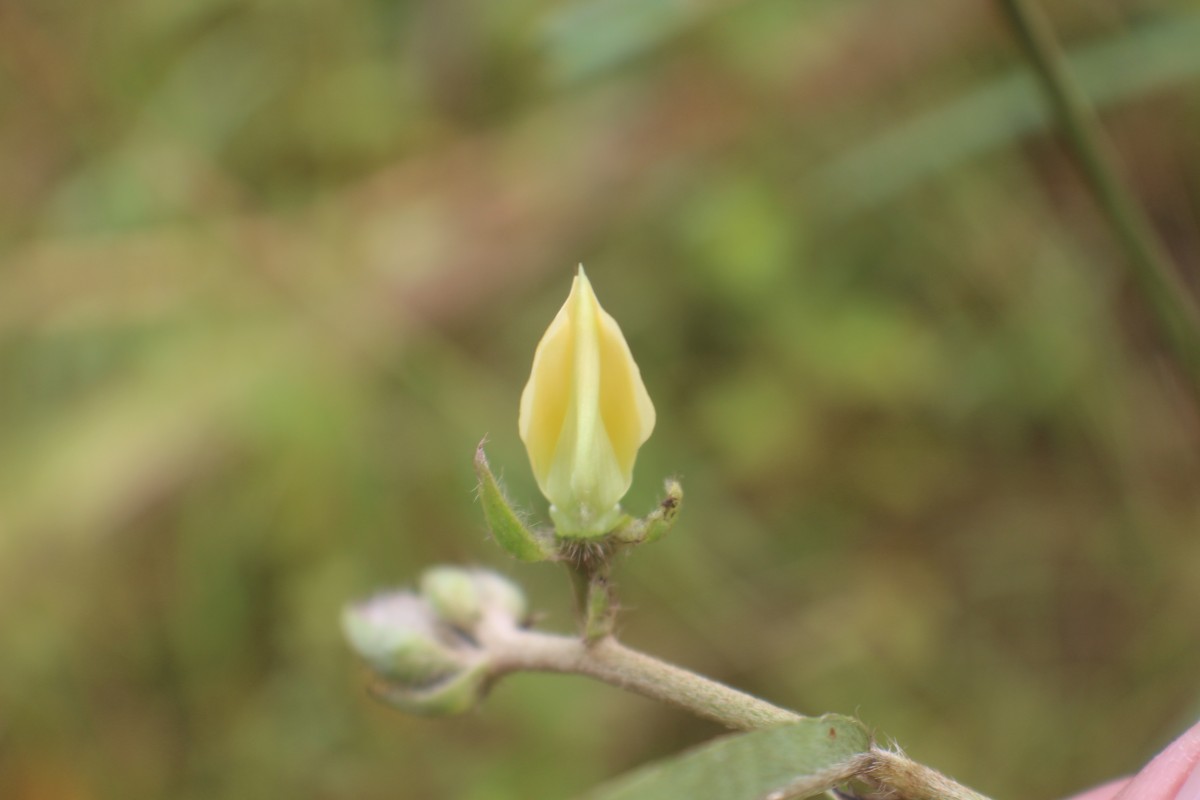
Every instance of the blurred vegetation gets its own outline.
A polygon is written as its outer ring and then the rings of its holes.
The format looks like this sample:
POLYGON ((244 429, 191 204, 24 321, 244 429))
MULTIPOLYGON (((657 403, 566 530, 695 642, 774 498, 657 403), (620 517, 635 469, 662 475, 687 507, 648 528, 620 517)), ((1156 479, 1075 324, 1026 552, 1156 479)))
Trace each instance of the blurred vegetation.
MULTIPOLYGON (((681 474, 690 499, 677 532, 621 567, 628 642, 803 711, 856 713, 911 754, 998 798, 1052 798, 1134 768, 1200 713, 1200 415, 1126 281, 1123 259, 1055 135, 1017 50, 985 0, 593 0, 586 2, 227 0, 13 1, 0 8, 0 797, 28 800, 179 798, 556 798, 715 734, 710 725, 578 678, 518 677, 500 686, 481 712, 452 720, 407 719, 369 701, 335 624, 341 604, 446 560, 494 565, 525 581, 549 626, 569 624, 567 581, 556 569, 510 564, 487 540, 472 495, 471 452, 485 432, 514 494, 541 508, 516 432, 516 404, 537 341, 582 260, 607 308, 621 321, 660 413, 627 505, 648 508, 665 474, 681 474)), ((1130 180, 1194 289, 1200 279, 1200 8, 1195 1, 1057 0, 1046 4, 1122 155, 1130 180)))

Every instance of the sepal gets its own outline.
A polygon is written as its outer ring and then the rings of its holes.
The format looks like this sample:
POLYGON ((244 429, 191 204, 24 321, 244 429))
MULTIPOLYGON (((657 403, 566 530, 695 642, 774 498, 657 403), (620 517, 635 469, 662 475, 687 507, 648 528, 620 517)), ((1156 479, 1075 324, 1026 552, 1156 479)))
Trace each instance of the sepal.
POLYGON ((482 700, 487 688, 488 666, 486 662, 481 661, 456 675, 434 684, 420 687, 414 687, 381 678, 368 685, 368 690, 375 699, 406 713, 423 716, 443 716, 463 713, 472 709, 482 700))
POLYGON ((652 542, 658 540, 674 526, 682 507, 683 499, 682 485, 676 479, 668 479, 665 483, 665 495, 653 512, 641 519, 627 518, 624 524, 613 532, 614 539, 625 544, 639 544, 652 542))
POLYGON ((505 496, 488 463, 484 450, 484 441, 477 448, 474 463, 478 482, 478 494, 488 526, 496 542, 513 557, 523 562, 536 562, 556 559, 556 551, 551 537, 533 530, 526 526, 505 496))

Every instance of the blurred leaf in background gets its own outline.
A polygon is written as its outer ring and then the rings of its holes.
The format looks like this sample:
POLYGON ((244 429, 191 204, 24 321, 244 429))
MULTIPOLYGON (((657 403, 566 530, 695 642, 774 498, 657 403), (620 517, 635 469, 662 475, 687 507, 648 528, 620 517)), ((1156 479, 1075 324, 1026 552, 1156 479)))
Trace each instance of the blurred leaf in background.
MULTIPOLYGON (((987 1, 571 2, 216 0, 13 3, 0 5, 0 759, 3 798, 568 797, 626 769, 710 738, 712 726, 572 678, 523 677, 501 687, 477 716, 436 722, 403 718, 369 702, 335 624, 344 601, 414 578, 432 561, 494 564, 524 582, 551 625, 567 623, 567 590, 556 571, 509 564, 488 541, 472 496, 471 452, 484 432, 514 496, 538 500, 516 433, 516 402, 536 342, 581 260, 625 332, 659 410, 659 429, 641 455, 629 508, 650 508, 663 474, 683 475, 690 506, 675 534, 622 567, 629 642, 804 711, 855 713, 926 761, 997 797, 1055 797, 1137 766, 1200 712, 1195 613, 1200 604, 1200 421, 1122 277, 1121 257, 1048 124, 1035 87, 987 1)), ((1046 2, 1139 194, 1194 289, 1200 279, 1200 64, 1195 57, 1200 8, 1185 0, 1046 2)))

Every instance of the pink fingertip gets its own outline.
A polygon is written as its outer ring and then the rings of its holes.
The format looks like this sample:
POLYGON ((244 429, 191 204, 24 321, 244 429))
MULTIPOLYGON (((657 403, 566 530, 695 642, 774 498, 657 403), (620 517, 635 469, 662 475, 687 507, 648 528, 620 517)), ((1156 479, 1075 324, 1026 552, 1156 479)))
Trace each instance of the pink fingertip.
POLYGON ((1191 771, 1183 785, 1175 796, 1177 800, 1200 800, 1200 759, 1193 764, 1191 771))
POLYGON ((1127 777, 1123 777, 1109 782, 1097 787, 1091 789, 1080 794, 1071 796, 1068 800, 1113 800, 1121 789, 1129 783, 1131 779, 1127 777))
POLYGON ((1200 722, 1183 734, 1152 760, 1115 796, 1116 800, 1200 800, 1200 722))

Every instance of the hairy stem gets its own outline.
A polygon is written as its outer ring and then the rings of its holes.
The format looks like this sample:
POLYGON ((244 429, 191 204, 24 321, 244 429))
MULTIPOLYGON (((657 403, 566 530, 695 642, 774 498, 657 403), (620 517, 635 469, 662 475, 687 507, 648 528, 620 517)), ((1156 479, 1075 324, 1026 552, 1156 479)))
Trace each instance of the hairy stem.
POLYGON ((1200 312, 1150 221, 1121 179, 1115 166, 1117 160, 1086 96, 1073 79, 1050 22, 1034 0, 998 0, 1000 8, 1011 24, 1026 53, 1057 116, 1068 143, 1098 203, 1109 220, 1116 238, 1126 253, 1134 282, 1147 304, 1162 335, 1194 389, 1200 393, 1200 312))
POLYGON ((628 648, 610 636, 590 643, 574 638, 513 629, 495 628, 487 630, 483 642, 493 659, 496 674, 520 671, 532 671, 580 674, 681 708, 736 730, 752 730, 796 721, 804 717, 748 694, 628 648))
POLYGON ((988 800, 985 796, 959 784, 930 768, 915 762, 900 754, 875 747, 870 753, 871 761, 866 765, 863 774, 888 791, 890 797, 904 798, 908 800, 988 800))

